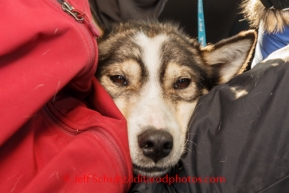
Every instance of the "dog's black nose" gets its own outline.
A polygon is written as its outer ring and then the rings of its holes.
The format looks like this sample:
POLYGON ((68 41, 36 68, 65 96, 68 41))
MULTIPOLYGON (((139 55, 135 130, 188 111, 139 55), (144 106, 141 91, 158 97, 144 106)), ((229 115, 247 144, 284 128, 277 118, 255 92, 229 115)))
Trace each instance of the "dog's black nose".
POLYGON ((168 131, 153 129, 149 129, 144 132, 138 136, 138 142, 139 146, 142 150, 144 155, 150 158, 156 163, 161 159, 167 156, 171 151, 173 147, 173 138, 170 133, 166 132, 168 131))

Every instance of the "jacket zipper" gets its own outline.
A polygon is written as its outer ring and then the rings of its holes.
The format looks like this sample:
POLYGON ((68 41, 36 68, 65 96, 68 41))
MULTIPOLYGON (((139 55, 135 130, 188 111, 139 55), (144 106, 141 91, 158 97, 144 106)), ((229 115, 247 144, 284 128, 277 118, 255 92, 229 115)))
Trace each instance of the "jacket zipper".
MULTIPOLYGON (((70 16, 75 19, 76 22, 82 24, 84 29, 85 30, 81 30, 85 33, 86 36, 91 38, 89 42, 90 45, 89 45, 92 50, 92 54, 91 58, 95 61, 91 61, 92 64, 94 64, 96 59, 96 53, 97 49, 95 41, 97 41, 93 38, 97 38, 100 36, 100 32, 92 21, 86 14, 78 9, 74 8, 71 4, 66 1, 62 0, 53 0, 55 3, 55 1, 59 2, 56 4, 61 6, 57 6, 59 7, 66 13, 70 16)), ((95 70, 96 66, 92 69, 91 67, 90 73, 86 73, 86 75, 78 77, 74 80, 79 79, 84 79, 93 75, 95 70)))
POLYGON ((84 24, 88 29, 94 37, 99 37, 100 32, 99 31, 95 26, 91 20, 86 16, 86 14, 79 10, 74 8, 72 5, 65 1, 61 0, 58 1, 61 1, 61 5, 63 10, 70 15, 77 21, 79 22, 83 22, 84 24))

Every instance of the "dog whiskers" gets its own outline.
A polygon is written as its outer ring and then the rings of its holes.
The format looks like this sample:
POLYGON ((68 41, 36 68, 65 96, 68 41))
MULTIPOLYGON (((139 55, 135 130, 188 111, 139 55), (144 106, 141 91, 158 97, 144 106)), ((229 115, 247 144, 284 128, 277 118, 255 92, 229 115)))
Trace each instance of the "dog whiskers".
POLYGON ((189 151, 192 152, 192 150, 188 148, 185 148, 185 151, 189 151))

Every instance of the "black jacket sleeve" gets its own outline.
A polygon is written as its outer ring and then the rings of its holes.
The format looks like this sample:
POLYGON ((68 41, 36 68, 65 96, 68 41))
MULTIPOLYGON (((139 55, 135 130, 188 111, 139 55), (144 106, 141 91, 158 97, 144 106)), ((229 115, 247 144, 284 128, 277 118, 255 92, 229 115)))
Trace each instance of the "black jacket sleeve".
POLYGON ((289 0, 260 0, 265 7, 268 8, 274 7, 276 9, 284 9, 289 7, 289 0))

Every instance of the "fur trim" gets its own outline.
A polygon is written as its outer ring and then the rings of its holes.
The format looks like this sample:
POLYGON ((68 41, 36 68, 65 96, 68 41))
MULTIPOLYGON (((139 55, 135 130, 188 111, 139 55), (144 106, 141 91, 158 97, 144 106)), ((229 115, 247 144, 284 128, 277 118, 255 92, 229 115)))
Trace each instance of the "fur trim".
POLYGON ((285 26, 289 24, 289 10, 279 10, 272 8, 274 9, 268 9, 262 4, 260 0, 244 0, 242 5, 243 11, 244 14, 246 18, 250 23, 252 27, 258 28, 260 24, 261 24, 265 31, 269 33, 281 32, 283 31, 285 26))

